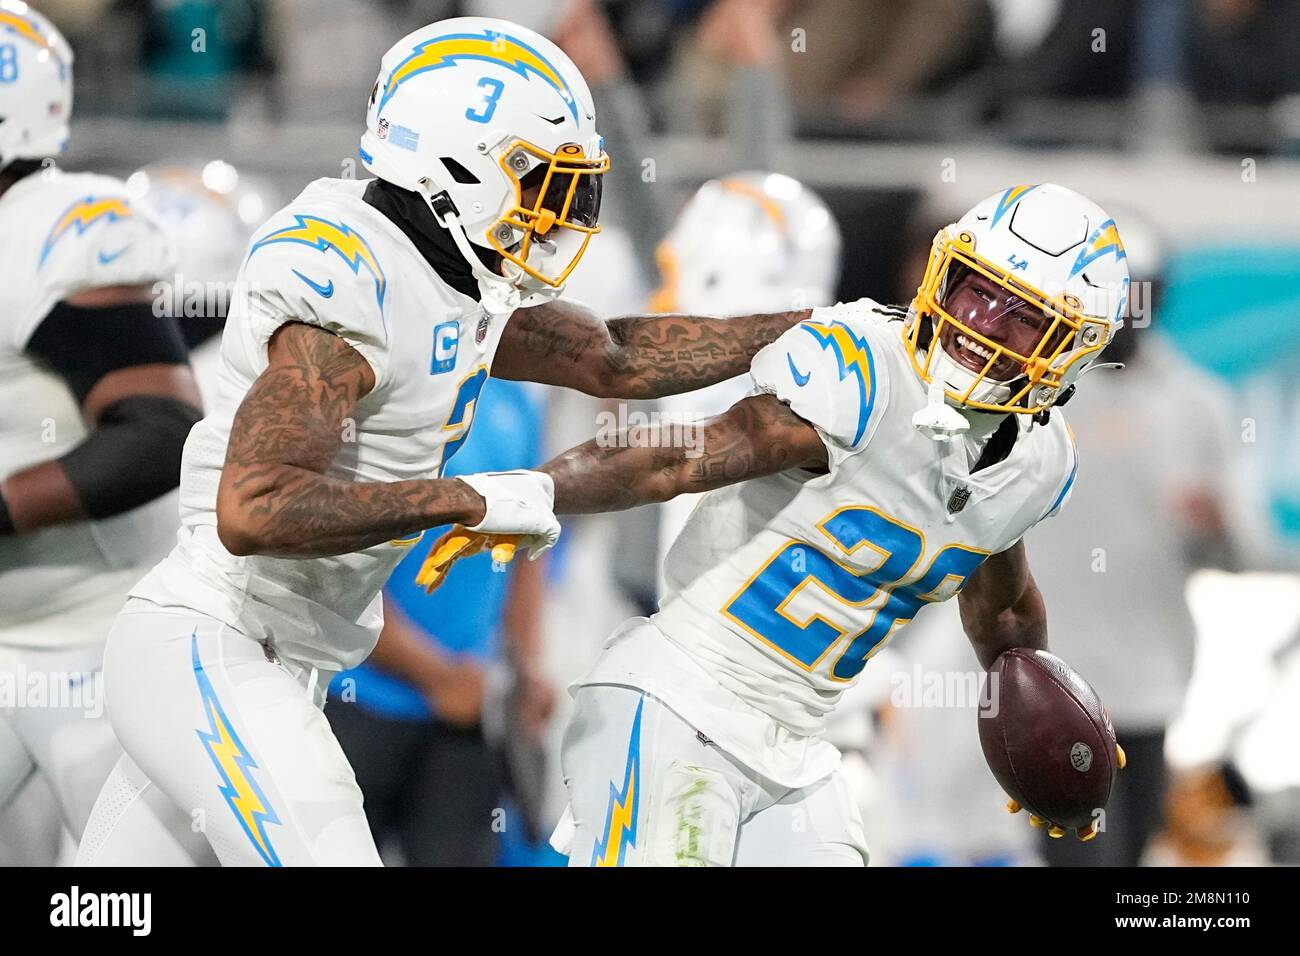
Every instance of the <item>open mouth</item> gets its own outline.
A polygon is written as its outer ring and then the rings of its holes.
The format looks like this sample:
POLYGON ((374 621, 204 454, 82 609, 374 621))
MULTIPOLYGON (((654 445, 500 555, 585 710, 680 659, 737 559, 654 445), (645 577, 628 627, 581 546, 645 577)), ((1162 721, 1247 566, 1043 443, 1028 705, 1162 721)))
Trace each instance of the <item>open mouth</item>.
MULTIPOLYGON (((976 373, 983 373, 994 353, 992 349, 949 326, 942 336, 944 350, 962 366, 976 373)), ((1020 369, 1020 365, 1016 360, 1003 355, 993 365, 988 372, 988 377, 997 381, 1006 381, 1015 377, 1020 369)))

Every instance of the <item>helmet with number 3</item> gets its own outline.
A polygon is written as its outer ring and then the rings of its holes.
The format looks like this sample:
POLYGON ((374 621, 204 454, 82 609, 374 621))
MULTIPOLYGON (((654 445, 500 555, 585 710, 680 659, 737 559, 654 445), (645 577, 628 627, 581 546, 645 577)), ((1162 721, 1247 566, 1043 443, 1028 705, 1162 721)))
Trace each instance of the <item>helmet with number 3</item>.
POLYGON ((987 198, 935 236, 925 276, 905 322, 904 339, 916 370, 926 382, 941 381, 949 403, 985 411, 1032 413, 1045 411, 1062 398, 1085 367, 1092 363, 1123 325, 1130 280, 1125 249, 1114 220, 1094 202, 1063 186, 1045 184, 1014 186, 987 198))
POLYGON ((485 294, 511 306, 557 296, 598 228, 602 176, 610 164, 596 129, 592 97, 579 71, 560 49, 538 34, 504 20, 468 17, 438 21, 403 38, 385 54, 371 98, 360 153, 364 164, 376 177, 424 195, 441 223, 448 228, 485 294))
POLYGON ((19 0, 0 0, 0 169, 19 159, 40 159, 61 154, 69 136, 68 123, 72 105, 72 50, 63 36, 46 18, 19 0))

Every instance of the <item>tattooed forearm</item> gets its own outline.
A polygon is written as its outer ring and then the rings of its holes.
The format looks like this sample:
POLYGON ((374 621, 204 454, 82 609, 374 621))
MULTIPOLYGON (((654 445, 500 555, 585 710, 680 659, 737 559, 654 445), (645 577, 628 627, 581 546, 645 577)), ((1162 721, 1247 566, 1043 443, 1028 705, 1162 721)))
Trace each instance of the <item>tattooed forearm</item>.
POLYGON ((691 447, 664 447, 672 436, 651 427, 627 430, 614 441, 593 440, 559 455, 540 469, 551 475, 555 483, 555 513, 560 514, 593 513, 620 510, 647 503, 666 501, 681 494, 701 492, 794 468, 824 470, 827 464, 827 450, 816 430, 772 395, 760 395, 742 400, 721 416, 704 423, 702 440, 691 447))
POLYGON ((345 422, 374 384, 373 372, 360 354, 334 335, 302 324, 288 324, 278 331, 270 346, 271 364, 250 389, 234 418, 218 495, 218 532, 224 545, 234 553, 310 557, 344 553, 369 547, 431 526, 456 521, 474 525, 482 518, 482 498, 457 479, 356 483, 324 475, 342 447, 345 422))
POLYGON ((583 307, 562 301, 517 311, 506 328, 492 374, 499 377, 564 385, 598 396, 643 399, 661 397, 708 386, 746 372, 755 353, 793 325, 810 317, 808 310, 755 315, 725 319, 676 315, 631 316, 605 322, 583 307))

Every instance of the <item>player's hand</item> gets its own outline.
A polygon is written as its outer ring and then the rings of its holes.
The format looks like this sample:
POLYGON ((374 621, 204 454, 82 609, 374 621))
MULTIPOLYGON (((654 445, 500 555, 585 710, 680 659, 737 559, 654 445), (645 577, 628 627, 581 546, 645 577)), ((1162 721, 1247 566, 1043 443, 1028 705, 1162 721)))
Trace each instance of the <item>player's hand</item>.
MULTIPOLYGON (((1028 818, 1031 827, 1039 828, 1044 826, 1048 827, 1048 836, 1054 839, 1059 839, 1065 835, 1065 829, 1059 826, 1051 824, 1045 819, 1034 814, 1030 813, 1028 818)), ((1095 820, 1092 825, 1078 828, 1075 832, 1080 842, 1087 842, 1095 838, 1101 832, 1095 820)), ((1122 770, 1126 765, 1126 756, 1124 750, 1116 743, 1117 767, 1122 770)), ((1022 809, 1018 802, 1013 799, 1006 804, 1008 812, 1013 814, 1018 813, 1022 809)))
POLYGON ((555 544, 560 534, 560 524, 552 512, 554 485, 550 476, 540 472, 518 470, 467 475, 460 478, 485 500, 484 518, 475 526, 455 525, 435 542, 416 576, 416 583, 430 592, 442 584, 452 564, 461 559, 490 549, 495 563, 504 565, 511 561, 520 547, 528 549, 530 559, 534 560, 555 544))
POLYGON ((529 547, 530 557, 535 558, 555 544, 562 529, 553 513, 554 483, 549 475, 529 469, 466 475, 459 478, 485 499, 484 519, 465 530, 488 535, 514 535, 519 537, 518 543, 529 547))
POLYGON ((521 541, 520 535, 495 535, 483 534, 469 530, 462 525, 456 525, 440 537, 431 548, 415 578, 415 583, 430 593, 442 584, 455 561, 490 550, 494 563, 500 565, 508 564, 513 559, 521 541))

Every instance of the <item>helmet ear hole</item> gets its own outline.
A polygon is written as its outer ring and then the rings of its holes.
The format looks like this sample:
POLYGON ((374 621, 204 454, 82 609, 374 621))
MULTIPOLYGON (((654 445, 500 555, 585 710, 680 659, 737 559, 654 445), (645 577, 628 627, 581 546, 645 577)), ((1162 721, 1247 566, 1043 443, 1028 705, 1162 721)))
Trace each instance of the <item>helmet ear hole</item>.
POLYGON ((462 164, 452 157, 444 156, 439 159, 456 183, 471 185, 479 184, 481 180, 462 164))

